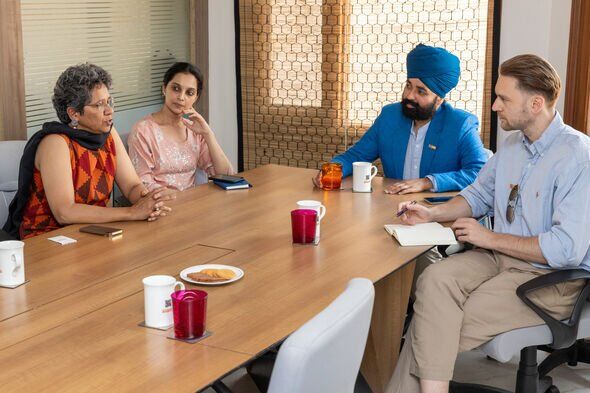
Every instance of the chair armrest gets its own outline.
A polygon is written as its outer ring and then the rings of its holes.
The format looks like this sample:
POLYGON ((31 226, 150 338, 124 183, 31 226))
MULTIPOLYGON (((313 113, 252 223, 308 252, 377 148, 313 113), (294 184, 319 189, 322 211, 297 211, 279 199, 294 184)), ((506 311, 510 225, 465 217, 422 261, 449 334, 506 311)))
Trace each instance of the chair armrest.
POLYGON ((219 380, 220 381, 216 381, 211 387, 216 393, 233 393, 233 391, 227 387, 224 383, 219 380))
POLYGON ((576 341, 578 330, 578 325, 581 312, 587 300, 590 300, 590 281, 587 281, 585 286, 580 293, 574 305, 571 316, 566 321, 560 321, 554 318, 532 302, 527 296, 528 293, 540 288, 565 282, 581 279, 590 280, 590 272, 583 269, 574 269, 570 270, 562 270, 549 273, 531 280, 519 286, 516 290, 516 294, 523 302, 543 319, 552 332, 553 340, 551 347, 558 349, 569 347, 576 341))

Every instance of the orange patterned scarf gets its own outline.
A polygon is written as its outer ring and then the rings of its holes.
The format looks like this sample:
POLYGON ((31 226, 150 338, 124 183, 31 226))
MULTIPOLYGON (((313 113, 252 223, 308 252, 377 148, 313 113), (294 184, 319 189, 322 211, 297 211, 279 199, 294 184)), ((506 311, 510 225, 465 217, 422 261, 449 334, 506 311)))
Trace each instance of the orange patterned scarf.
MULTIPOLYGON (((116 168, 116 151, 113 137, 109 135, 103 146, 96 150, 89 150, 61 133, 60 136, 67 142, 70 152, 70 159, 72 170, 72 178, 74 189, 75 203, 106 207, 108 203, 113 187, 116 168)), ((23 239, 35 236, 61 227, 53 215, 46 197, 40 172, 35 167, 30 188, 30 197, 23 211, 23 217, 20 229, 20 238, 23 239)))

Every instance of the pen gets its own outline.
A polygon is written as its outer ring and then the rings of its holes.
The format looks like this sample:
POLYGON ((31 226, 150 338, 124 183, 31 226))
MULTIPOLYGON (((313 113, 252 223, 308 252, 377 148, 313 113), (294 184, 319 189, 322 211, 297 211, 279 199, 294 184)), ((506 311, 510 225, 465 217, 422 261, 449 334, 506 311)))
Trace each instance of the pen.
MULTIPOLYGON (((407 204, 402 210, 397 213, 396 217, 399 217, 406 213, 408 211, 407 204)), ((411 205, 416 204, 416 201, 414 200, 408 205, 411 205)))

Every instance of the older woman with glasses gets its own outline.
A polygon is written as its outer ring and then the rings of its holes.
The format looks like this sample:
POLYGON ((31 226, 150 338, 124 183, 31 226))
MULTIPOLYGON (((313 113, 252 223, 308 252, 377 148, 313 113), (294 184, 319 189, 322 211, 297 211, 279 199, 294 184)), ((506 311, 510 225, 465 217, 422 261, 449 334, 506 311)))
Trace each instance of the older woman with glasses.
POLYGON ((74 223, 100 223, 129 220, 156 220, 171 210, 163 203, 173 197, 173 193, 165 189, 148 192, 136 173, 119 136, 113 125, 114 102, 109 92, 112 80, 108 72, 98 66, 86 63, 70 67, 60 75, 54 89, 53 102, 59 121, 45 123, 40 131, 33 135, 26 146, 20 165, 18 191, 10 206, 9 217, 3 229, 13 236, 22 239, 34 236, 74 223), (122 208, 112 208, 108 206, 115 181, 125 196, 133 206, 122 208))

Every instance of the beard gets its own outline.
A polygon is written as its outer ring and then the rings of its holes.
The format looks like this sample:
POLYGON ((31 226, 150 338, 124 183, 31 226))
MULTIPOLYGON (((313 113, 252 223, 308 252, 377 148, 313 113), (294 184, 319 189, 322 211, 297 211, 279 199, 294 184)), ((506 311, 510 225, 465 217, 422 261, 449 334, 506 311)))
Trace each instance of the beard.
POLYGON ((522 108, 520 112, 517 116, 513 115, 510 120, 498 113, 498 117, 500 121, 500 125, 504 131, 523 131, 528 129, 533 122, 532 116, 528 112, 525 108, 522 108))
POLYGON ((412 100, 406 99, 402 99, 401 103, 402 105, 402 113, 407 117, 412 120, 427 120, 431 119, 436 111, 436 98, 432 103, 426 107, 422 107, 416 102, 412 100))

